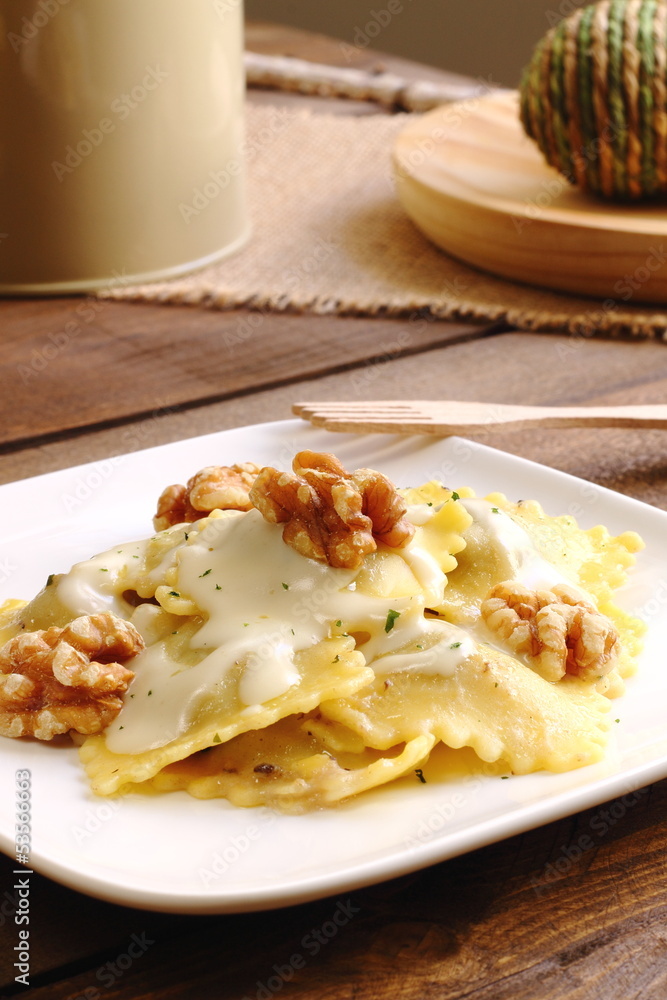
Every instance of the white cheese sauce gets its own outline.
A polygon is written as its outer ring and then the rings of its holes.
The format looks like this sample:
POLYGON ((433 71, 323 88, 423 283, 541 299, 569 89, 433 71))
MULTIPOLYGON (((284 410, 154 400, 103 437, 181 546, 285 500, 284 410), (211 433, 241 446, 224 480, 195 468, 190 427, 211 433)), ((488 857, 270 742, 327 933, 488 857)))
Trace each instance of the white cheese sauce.
POLYGON ((143 558, 147 542, 142 541, 125 544, 77 564, 65 575, 60 578, 57 585, 57 592, 59 601, 76 616, 96 614, 102 612, 110 612, 126 619, 133 608, 122 597, 122 592, 130 587, 125 581, 127 567, 135 555, 139 561, 143 558))
MULTIPOLYGON (((282 526, 267 523, 256 510, 213 519, 178 550, 176 593, 196 604, 205 620, 191 640, 191 647, 204 657, 192 667, 170 661, 159 643, 149 647, 131 661, 135 676, 118 718, 106 729, 107 747, 117 753, 134 753, 166 744, 186 732, 201 702, 214 694, 235 665, 242 668, 238 691, 239 700, 250 710, 288 691, 301 680, 293 655, 333 634, 368 633, 378 654, 414 643, 435 628, 423 618, 424 597, 387 598, 367 595, 355 587, 358 570, 340 569, 301 556, 282 541, 282 526)), ((450 649, 453 639, 386 659, 381 670, 420 669, 429 672, 449 671, 462 654, 450 649)), ((415 545, 399 551, 433 604, 442 593, 445 578, 434 558, 415 545)))
MULTIPOLYGON (((169 640, 153 632, 152 616, 128 605, 121 593, 131 587, 134 567, 146 579, 145 558, 149 541, 126 544, 76 566, 59 583, 59 598, 76 615, 108 610, 131 620, 134 613, 150 645, 130 662, 135 675, 119 715, 105 732, 108 749, 118 753, 138 753, 164 745, 188 733, 199 707, 220 698, 222 718, 230 695, 221 690, 230 672, 239 669, 238 698, 247 713, 290 690, 302 680, 294 655, 333 634, 361 634, 361 652, 378 675, 407 671, 448 676, 479 648, 472 636, 454 625, 423 616, 425 608, 440 603, 446 579, 435 558, 418 545, 419 532, 407 548, 392 551, 402 557, 420 585, 420 595, 393 598, 370 596, 357 587, 358 570, 340 569, 301 556, 282 540, 282 526, 266 522, 257 510, 246 513, 228 512, 192 529, 188 540, 166 554, 150 574, 155 584, 163 583, 168 567, 175 567, 174 594, 194 603, 204 619, 189 640, 192 657, 185 663, 168 655, 169 640)), ((472 516, 493 526, 494 534, 518 568, 534 567, 538 558, 526 534, 505 515, 495 515, 486 501, 464 501, 472 516)), ((175 631, 180 620, 173 615, 175 631)))
POLYGON ((406 613, 401 626, 387 636, 374 636, 362 650, 377 676, 383 676, 400 671, 445 676, 451 676, 460 664, 476 652, 478 646, 468 633, 454 625, 441 620, 425 618, 421 609, 415 609, 406 613))
POLYGON ((574 586, 573 581, 564 576, 555 566, 543 558, 537 550, 528 533, 505 512, 483 498, 467 498, 460 501, 468 512, 489 538, 498 554, 506 565, 506 580, 516 580, 528 587, 535 589, 547 590, 559 584, 574 586))

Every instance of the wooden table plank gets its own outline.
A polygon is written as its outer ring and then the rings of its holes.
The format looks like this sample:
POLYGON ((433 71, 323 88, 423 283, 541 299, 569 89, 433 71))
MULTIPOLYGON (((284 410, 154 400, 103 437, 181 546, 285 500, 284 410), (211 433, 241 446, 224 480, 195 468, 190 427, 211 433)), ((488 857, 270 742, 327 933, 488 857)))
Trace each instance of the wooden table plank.
POLYGON ((325 372, 366 365, 377 359, 420 352, 437 345, 483 336, 495 328, 490 324, 440 322, 411 324, 407 321, 327 316, 315 317, 283 313, 270 315, 242 310, 220 311, 187 307, 62 298, 56 300, 0 301, 0 327, 3 331, 3 350, 0 362, 0 384, 7 387, 0 397, 0 446, 112 421, 118 422, 151 413, 157 408, 199 405, 268 387, 314 377, 325 372))
MULTIPOLYGON (((154 913, 140 913, 135 910, 102 902, 61 886, 37 874, 30 876, 30 949, 32 982, 48 980, 55 974, 56 981, 90 969, 93 954, 99 959, 119 953, 131 932, 135 929, 165 938, 176 932, 183 918, 154 913), (66 915, 66 919, 53 919, 56 914, 66 915)), ((17 928, 14 921, 17 903, 15 865, 9 857, 0 857, 0 984, 11 984, 16 973, 13 964, 17 959, 13 948, 17 941, 17 928)), ((6 987, 0 986, 0 997, 6 992, 6 987)))
MULTIPOLYGON (((508 333, 395 359, 390 354, 345 372, 299 381, 270 390, 254 391, 218 403, 175 413, 166 405, 134 423, 0 455, 0 483, 78 464, 244 424, 290 418, 291 404, 299 399, 436 398, 457 397, 462 399, 517 403, 571 404, 658 403, 667 398, 667 348, 658 343, 591 340, 574 341, 561 335, 508 333)), ((601 430, 536 430, 519 433, 492 430, 476 436, 477 440, 667 508, 667 434, 663 431, 610 429, 601 430)), ((331 434, 331 448, 335 451, 336 435, 331 434)))
MULTIPOLYGON (((167 918, 163 929, 147 932, 153 942, 105 995, 120 1000, 214 997, 218 1000, 264 997, 279 992, 305 1000, 378 1000, 390 997, 400 1000, 563 1000, 628 1000, 633 997, 662 1000, 667 979, 667 892, 663 822, 667 803, 667 781, 644 791, 406 877, 353 893, 277 912, 205 918, 167 918), (316 936, 337 910, 350 918, 316 948, 316 936), (302 956, 304 965, 294 971, 294 955, 302 956)), ((87 971, 32 992, 35 1000, 85 996, 85 989, 99 988, 98 973, 104 962, 96 959, 87 971)), ((135 913, 126 934, 143 932, 148 914, 135 913)))

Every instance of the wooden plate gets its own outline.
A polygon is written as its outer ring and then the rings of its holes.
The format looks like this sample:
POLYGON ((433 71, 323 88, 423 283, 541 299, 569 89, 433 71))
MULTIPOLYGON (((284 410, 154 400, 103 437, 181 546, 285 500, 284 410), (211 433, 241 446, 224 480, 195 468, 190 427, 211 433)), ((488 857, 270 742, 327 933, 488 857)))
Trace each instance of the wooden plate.
POLYGON ((498 92, 437 109, 415 120, 399 136, 394 147, 394 167, 399 197, 408 214, 430 240, 457 258, 497 275, 538 286, 614 300, 667 303, 667 207, 664 202, 635 205, 613 205, 582 194, 545 163, 535 144, 524 135, 518 116, 518 98, 516 92, 498 92))

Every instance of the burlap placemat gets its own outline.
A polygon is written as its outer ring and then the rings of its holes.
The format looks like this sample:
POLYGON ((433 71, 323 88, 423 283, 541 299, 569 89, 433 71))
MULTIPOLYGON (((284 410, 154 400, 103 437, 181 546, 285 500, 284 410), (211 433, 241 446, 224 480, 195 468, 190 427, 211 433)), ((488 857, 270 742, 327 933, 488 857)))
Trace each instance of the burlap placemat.
POLYGON ((247 107, 249 194, 254 233, 247 246, 229 259, 186 277, 156 284, 105 290, 105 297, 190 304, 222 309, 244 306, 264 310, 395 316, 408 315, 420 310, 433 317, 503 321, 521 329, 563 331, 581 335, 610 332, 667 338, 667 313, 618 301, 604 309, 602 302, 528 287, 483 273, 453 259, 430 244, 407 218, 394 193, 389 156, 394 138, 406 122, 407 115, 331 116, 264 106, 247 107))

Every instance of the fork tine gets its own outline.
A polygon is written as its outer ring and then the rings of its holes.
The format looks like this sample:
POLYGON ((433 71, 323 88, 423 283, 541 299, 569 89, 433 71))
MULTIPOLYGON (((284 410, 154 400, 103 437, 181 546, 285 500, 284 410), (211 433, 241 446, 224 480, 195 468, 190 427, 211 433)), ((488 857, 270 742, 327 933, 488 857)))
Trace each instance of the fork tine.
POLYGON ((407 414, 424 415, 429 411, 422 403, 410 401, 394 401, 344 402, 306 403, 294 403, 292 409, 294 413, 308 419, 314 416, 322 417, 327 415, 338 416, 342 414, 353 416, 385 414, 389 416, 407 414))
POLYGON ((368 432, 454 434, 486 433, 494 429, 519 430, 531 427, 556 428, 579 427, 602 427, 667 428, 667 404, 653 404, 622 406, 574 407, 542 406, 443 400, 408 400, 323 403, 294 403, 294 412, 316 425, 330 430, 368 432))

